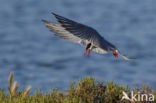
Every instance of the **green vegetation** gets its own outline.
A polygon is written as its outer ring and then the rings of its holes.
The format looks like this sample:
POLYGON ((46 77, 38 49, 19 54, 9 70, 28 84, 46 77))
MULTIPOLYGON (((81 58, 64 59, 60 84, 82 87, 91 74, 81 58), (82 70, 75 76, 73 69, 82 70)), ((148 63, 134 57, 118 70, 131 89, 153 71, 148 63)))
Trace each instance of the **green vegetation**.
POLYGON ((130 96, 132 90, 134 93, 138 93, 139 92, 141 94, 147 93, 148 94, 152 93, 155 97, 155 103, 156 103, 156 93, 154 90, 152 91, 149 86, 142 86, 139 90, 138 88, 132 89, 128 88, 128 85, 127 87, 121 86, 116 84, 112 81, 105 84, 102 82, 98 82, 94 79, 91 77, 87 77, 81 80, 77 83, 76 84, 73 80, 72 82, 69 89, 64 92, 56 90, 58 89, 56 88, 55 88, 51 91, 47 93, 43 94, 41 94, 41 90, 37 90, 34 94, 30 93, 31 87, 30 85, 26 90, 18 91, 18 84, 15 80, 13 83, 13 73, 10 73, 9 80, 9 85, 8 89, 9 95, 6 94, 3 90, 4 89, 0 89, 0 103, 146 103, 145 101, 143 102, 136 102, 128 100, 125 100, 125 99, 121 101, 123 94, 122 92, 124 91, 130 96))

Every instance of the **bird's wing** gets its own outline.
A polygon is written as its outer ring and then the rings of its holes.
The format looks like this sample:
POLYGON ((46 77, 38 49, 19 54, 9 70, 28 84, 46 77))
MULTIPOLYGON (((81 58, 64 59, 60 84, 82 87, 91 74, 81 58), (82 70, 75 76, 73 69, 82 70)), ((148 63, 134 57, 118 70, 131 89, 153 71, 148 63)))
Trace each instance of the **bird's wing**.
POLYGON ((60 24, 61 24, 64 29, 65 30, 77 37, 81 39, 86 42, 86 41, 92 43, 94 45, 99 46, 99 39, 103 39, 98 33, 96 30, 90 27, 79 23, 74 21, 58 15, 54 13, 52 13, 56 18, 60 24))
POLYGON ((55 33, 55 35, 60 37, 66 40, 77 43, 81 43, 83 41, 78 37, 74 36, 73 34, 66 30, 64 29, 66 28, 62 27, 63 26, 59 23, 52 22, 44 20, 42 20, 47 27, 53 32, 55 33))
POLYGON ((114 46, 103 38, 103 37, 100 36, 98 32, 94 29, 90 27, 83 24, 81 24, 72 20, 66 18, 58 15, 54 13, 51 13, 55 16, 59 23, 50 22, 45 20, 42 20, 47 27, 53 32, 55 32, 55 35, 60 37, 66 40, 73 42, 82 44, 86 46, 88 43, 92 43, 96 48, 92 50, 98 53, 105 53, 109 51, 111 51, 109 50, 116 47, 114 46))

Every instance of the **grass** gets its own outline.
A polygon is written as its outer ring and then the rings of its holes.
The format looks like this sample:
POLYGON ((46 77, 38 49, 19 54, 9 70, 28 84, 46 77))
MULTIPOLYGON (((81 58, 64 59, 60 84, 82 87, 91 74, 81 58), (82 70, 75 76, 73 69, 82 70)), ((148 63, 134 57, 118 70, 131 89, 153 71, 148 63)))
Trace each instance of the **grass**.
POLYGON ((125 99, 121 101, 123 94, 122 92, 125 91, 130 96, 131 91, 133 91, 135 93, 145 94, 144 93, 148 94, 152 93, 155 97, 155 102, 152 103, 156 103, 156 92, 153 90, 151 90, 149 85, 145 86, 143 86, 140 88, 133 88, 131 89, 127 87, 129 86, 121 86, 117 84, 116 84, 112 81, 109 82, 105 84, 102 82, 97 82, 94 78, 90 77, 88 77, 84 78, 77 83, 76 84, 73 80, 70 85, 69 89, 64 92, 62 91, 58 91, 57 88, 53 88, 53 90, 48 92, 44 94, 41 93, 41 89, 35 91, 37 92, 33 93, 29 93, 31 90, 31 86, 29 86, 24 90, 18 91, 18 84, 15 80, 14 82, 13 79, 14 74, 12 73, 10 73, 8 87, 8 91, 9 95, 7 95, 6 90, 4 93, 3 89, 0 89, 0 103, 147 103, 144 101, 135 101, 125 100, 125 99))

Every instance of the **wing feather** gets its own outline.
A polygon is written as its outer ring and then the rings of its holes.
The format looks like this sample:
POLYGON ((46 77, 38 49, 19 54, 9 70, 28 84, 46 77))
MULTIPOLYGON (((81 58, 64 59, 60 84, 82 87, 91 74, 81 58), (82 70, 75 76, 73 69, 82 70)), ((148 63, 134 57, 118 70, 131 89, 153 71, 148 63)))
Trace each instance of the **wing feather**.
POLYGON ((77 43, 81 43, 82 40, 78 37, 75 36, 68 31, 64 29, 66 28, 62 27, 60 23, 51 22, 44 20, 42 20, 47 27, 53 32, 54 32, 56 36, 58 36, 66 40, 77 43))

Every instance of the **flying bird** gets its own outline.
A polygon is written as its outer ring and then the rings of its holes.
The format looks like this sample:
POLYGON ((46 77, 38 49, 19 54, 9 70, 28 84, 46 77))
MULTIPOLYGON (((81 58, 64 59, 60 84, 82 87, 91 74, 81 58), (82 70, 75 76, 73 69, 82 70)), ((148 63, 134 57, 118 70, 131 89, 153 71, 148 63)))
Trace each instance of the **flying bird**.
POLYGON ((118 57, 119 54, 123 59, 128 60, 132 59, 121 54, 115 46, 109 42, 103 37, 94 29, 93 28, 80 23, 74 21, 59 15, 54 13, 52 13, 56 18, 58 22, 53 22, 45 20, 42 20, 46 27, 48 27, 50 30, 51 31, 55 33, 55 35, 64 39, 72 42, 77 43, 84 45, 86 49, 84 53, 85 56, 88 52, 88 56, 89 56, 91 51, 94 51, 98 53, 104 54, 110 52, 112 52, 115 57, 118 57))

